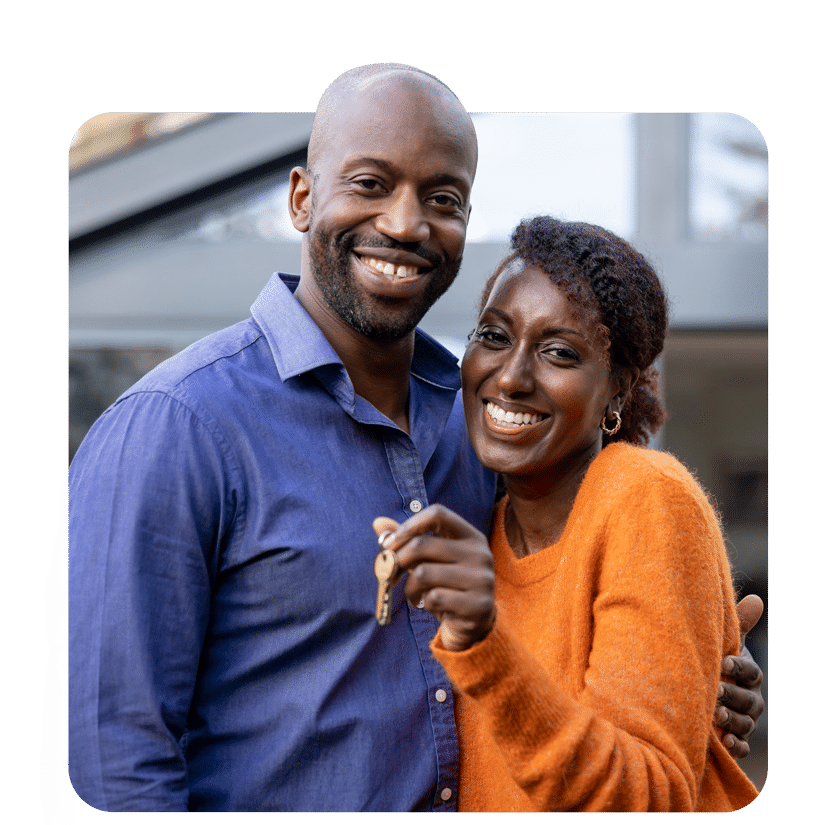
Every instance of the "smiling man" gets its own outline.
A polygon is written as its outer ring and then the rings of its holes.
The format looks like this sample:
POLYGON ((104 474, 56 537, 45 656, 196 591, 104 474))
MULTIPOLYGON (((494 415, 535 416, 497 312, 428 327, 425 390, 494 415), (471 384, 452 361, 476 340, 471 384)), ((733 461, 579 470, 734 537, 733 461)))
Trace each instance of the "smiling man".
POLYGON ((356 70, 338 79, 321 99, 310 143, 309 166, 292 172, 290 212, 303 239, 300 277, 276 274, 255 302, 250 319, 202 340, 153 371, 117 401, 94 425, 72 464, 70 493, 70 777, 86 802, 106 810, 456 810, 458 750, 450 681, 428 650, 437 624, 429 614, 406 606, 400 588, 393 595, 393 622, 383 630, 375 623, 374 518, 384 514, 399 521, 438 500, 485 530, 496 490, 494 477, 478 465, 467 440, 458 394, 459 374, 455 358, 414 327, 452 282, 461 263, 476 160, 475 132, 468 114, 447 87, 415 69, 377 66, 356 70))
POLYGON ((308 168, 293 170, 289 205, 293 223, 303 234, 301 276, 275 274, 252 307, 252 317, 198 342, 146 376, 112 405, 92 427, 70 470, 70 777, 79 797, 100 810, 454 811, 457 803, 458 755, 451 684, 428 648, 438 622, 393 591, 391 625, 380 629, 375 620, 374 517, 404 518, 437 501, 486 531, 495 492, 495 478, 477 463, 465 433, 456 360, 415 325, 455 278, 463 251, 477 152, 473 123, 456 97, 438 80, 408 66, 382 65, 354 69, 336 80, 321 98, 310 143, 308 168))

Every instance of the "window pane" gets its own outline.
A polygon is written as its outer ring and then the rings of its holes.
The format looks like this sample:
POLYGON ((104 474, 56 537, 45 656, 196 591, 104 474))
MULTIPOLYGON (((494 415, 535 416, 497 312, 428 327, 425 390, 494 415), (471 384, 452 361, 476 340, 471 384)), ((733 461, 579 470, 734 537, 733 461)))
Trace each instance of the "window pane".
POLYGON ((764 241, 767 236, 768 195, 768 166, 767 149, 763 136, 751 122, 735 114, 717 113, 692 114, 691 147, 690 212, 691 230, 696 241, 737 240, 764 241))

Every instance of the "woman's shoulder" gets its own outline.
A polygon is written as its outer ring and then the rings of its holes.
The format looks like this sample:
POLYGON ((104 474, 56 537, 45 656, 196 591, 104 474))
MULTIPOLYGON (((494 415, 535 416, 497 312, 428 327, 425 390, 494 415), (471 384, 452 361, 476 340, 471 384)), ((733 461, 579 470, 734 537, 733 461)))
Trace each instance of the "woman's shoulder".
POLYGON ((584 512, 584 520, 591 519, 617 526, 618 532, 627 533, 627 524, 635 525, 644 533, 654 523, 661 531, 676 530, 694 530, 720 543, 720 520, 717 509, 694 475, 674 456, 668 453, 622 443, 615 443, 604 448, 593 462, 583 483, 582 500, 578 511, 584 512))
POLYGON ((666 490, 670 492, 685 493, 700 499, 706 495, 694 474, 680 460, 670 453, 651 449, 618 441, 603 448, 592 464, 589 473, 595 483, 605 485, 625 495, 633 495, 642 490, 666 490))

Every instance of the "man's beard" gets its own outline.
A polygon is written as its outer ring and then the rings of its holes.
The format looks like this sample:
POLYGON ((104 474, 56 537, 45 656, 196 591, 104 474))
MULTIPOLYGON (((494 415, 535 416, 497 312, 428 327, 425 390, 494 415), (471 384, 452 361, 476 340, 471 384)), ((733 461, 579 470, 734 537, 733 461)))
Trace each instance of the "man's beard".
POLYGON ((452 284, 459 270, 462 258, 451 260, 434 252, 424 249, 418 244, 386 244, 359 238, 351 234, 336 235, 329 247, 329 236, 322 230, 311 229, 309 252, 315 281, 326 303, 352 328, 370 339, 377 341, 397 341, 411 333, 431 307, 452 284), (421 256, 433 265, 434 272, 419 303, 410 305, 409 310, 397 310, 400 300, 387 296, 375 296, 375 307, 368 298, 363 298, 352 277, 352 251, 355 247, 401 249, 421 256))

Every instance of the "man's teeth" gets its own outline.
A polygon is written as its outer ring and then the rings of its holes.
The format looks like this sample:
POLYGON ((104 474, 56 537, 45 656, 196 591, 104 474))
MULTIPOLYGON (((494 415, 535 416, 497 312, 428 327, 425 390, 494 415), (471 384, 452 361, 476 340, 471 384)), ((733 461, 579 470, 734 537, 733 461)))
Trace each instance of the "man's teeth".
POLYGON ((388 277, 400 278, 415 277, 418 273, 418 267, 414 266, 395 265, 392 263, 379 260, 368 257, 363 257, 364 262, 384 275, 388 277))
POLYGON ((506 425, 513 425, 520 426, 534 424, 538 423, 544 419, 544 415, 540 414, 522 413, 512 413, 490 402, 486 404, 487 413, 495 422, 506 425))

